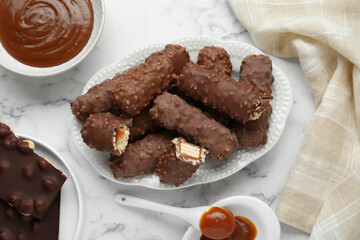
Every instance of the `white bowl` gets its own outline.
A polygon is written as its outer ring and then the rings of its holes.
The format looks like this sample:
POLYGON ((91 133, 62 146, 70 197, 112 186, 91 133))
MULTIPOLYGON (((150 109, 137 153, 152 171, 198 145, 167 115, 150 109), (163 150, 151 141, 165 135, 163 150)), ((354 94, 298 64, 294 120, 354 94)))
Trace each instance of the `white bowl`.
MULTIPOLYGON (((84 158, 88 160, 99 173, 106 178, 114 182, 127 185, 136 185, 154 189, 165 190, 184 188, 195 185, 213 182, 227 177, 237 172, 245 167, 249 164, 262 156, 273 148, 278 141, 285 127, 286 121, 292 105, 292 92, 289 80, 279 68, 273 65, 273 73, 275 81, 272 88, 274 98, 272 102, 273 112, 270 118, 270 125, 268 133, 268 140, 267 144, 254 148, 239 148, 227 162, 220 162, 212 159, 203 164, 193 176, 177 188, 173 185, 161 184, 157 175, 153 174, 141 176, 129 180, 119 179, 115 179, 108 165, 109 155, 89 148, 83 141, 80 132, 82 126, 73 116, 72 127, 72 133, 75 146, 84 158)), ((240 42, 222 41, 207 37, 197 36, 180 39, 170 43, 174 44, 179 44, 185 47, 190 54, 192 60, 196 61, 199 50, 206 46, 214 45, 222 47, 226 49, 230 55, 233 66, 233 70, 232 75, 235 79, 239 78, 239 70, 241 62, 246 55, 263 53, 260 50, 248 44, 240 42)), ((87 92, 88 89, 106 79, 112 77, 118 72, 122 72, 127 69, 141 63, 152 53, 164 48, 166 44, 155 44, 142 47, 132 52, 119 61, 111 65, 104 68, 91 77, 91 78, 84 88, 83 93, 87 92)))
POLYGON ((37 67, 33 67, 22 63, 17 60, 10 55, 3 47, 0 41, 0 65, 16 73, 27 76, 34 77, 46 77, 55 75, 61 73, 70 69, 75 66, 79 63, 89 54, 96 44, 102 32, 105 19, 105 8, 103 0, 91 0, 93 8, 94 16, 94 23, 92 33, 88 42, 85 46, 80 53, 70 60, 60 65, 52 67, 43 68, 37 67))
MULTIPOLYGON (((276 215, 273 211, 267 204, 256 198, 247 196, 235 196, 233 197, 225 198, 211 205, 214 206, 225 207, 231 211, 235 216, 243 216, 249 219, 253 222, 257 229, 257 233, 256 240, 279 240, 281 234, 280 225, 276 215)), ((191 240, 200 239, 201 233, 196 229, 190 226, 183 236, 182 240, 191 240)))

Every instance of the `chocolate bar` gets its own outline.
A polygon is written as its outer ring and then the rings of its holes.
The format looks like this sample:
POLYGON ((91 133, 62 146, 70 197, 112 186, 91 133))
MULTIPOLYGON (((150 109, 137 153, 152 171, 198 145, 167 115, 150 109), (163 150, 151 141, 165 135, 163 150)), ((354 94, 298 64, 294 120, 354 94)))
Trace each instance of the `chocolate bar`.
POLYGON ((149 112, 156 123, 165 128, 172 131, 176 131, 187 140, 205 148, 210 151, 209 156, 211 158, 216 158, 221 161, 227 160, 232 154, 235 151, 238 144, 235 134, 230 130, 219 123, 215 120, 207 116, 199 109, 186 103, 186 101, 175 95, 173 95, 165 91, 163 94, 156 97, 154 101, 154 105, 149 112))
POLYGON ((223 73, 228 75, 231 76, 232 64, 230 60, 230 56, 224 48, 217 47, 213 46, 205 46, 204 48, 199 51, 198 58, 198 64, 203 66, 207 69, 213 70, 217 73, 223 73))
POLYGON ((153 121, 151 116, 148 112, 150 108, 146 107, 148 108, 143 109, 140 114, 133 117, 133 120, 132 125, 130 129, 130 133, 129 142, 133 142, 142 138, 147 134, 150 133, 157 131, 160 127, 153 121))
POLYGON ((254 121, 249 121, 244 124, 239 122, 234 122, 233 125, 233 130, 234 130, 240 145, 246 147, 256 147, 260 145, 263 145, 267 143, 267 132, 269 128, 269 116, 271 115, 272 109, 273 108, 270 108, 264 112, 260 117, 260 118, 254 121))
MULTIPOLYGON (((251 55, 246 57, 242 62, 240 69, 240 84, 246 82, 252 85, 256 91, 257 91, 261 94, 261 98, 265 101, 267 99, 272 99, 271 92, 271 86, 274 82, 274 78, 272 74, 272 63, 269 57, 261 54, 259 55, 251 55)), ((240 145, 247 147, 256 147, 267 143, 267 132, 269 128, 269 118, 272 112, 271 102, 269 100, 269 107, 260 117, 260 118, 254 121, 249 121, 245 123, 237 122, 233 122, 233 129, 237 136, 240 145)))
POLYGON ((94 148, 100 151, 104 152, 108 152, 114 155, 120 155, 124 152, 129 140, 130 130, 129 130, 132 125, 132 119, 125 117, 118 117, 109 113, 99 113, 95 114, 91 114, 86 120, 81 131, 82 136, 83 140, 90 148, 94 148))
POLYGON ((254 120, 260 117, 261 113, 266 110, 263 106, 259 95, 253 88, 251 85, 246 83, 240 84, 226 74, 215 72, 197 64, 190 64, 185 65, 182 70, 177 82, 179 89, 189 97, 196 101, 200 101, 205 105, 210 107, 217 111, 222 113, 237 121, 244 122, 250 120, 254 120))
POLYGON ((209 107, 204 105, 200 102, 198 102, 187 96, 182 92, 180 91, 178 87, 174 85, 167 91, 170 93, 178 96, 184 100, 189 104, 196 107, 196 108, 201 109, 202 112, 209 117, 214 119, 223 125, 228 128, 231 128, 232 121, 227 115, 220 113, 213 109, 209 107))
POLYGON ((0 239, 3 240, 58 240, 59 232, 60 199, 60 194, 59 194, 49 208, 46 215, 42 221, 30 216, 24 216, 17 212, 16 209, 10 206, 5 202, 0 200, 0 239))
POLYGON ((165 57, 171 61, 174 67, 174 71, 177 76, 180 72, 180 71, 185 64, 190 61, 190 57, 188 53, 185 48, 179 45, 175 45, 169 44, 165 46, 165 48, 161 51, 159 51, 152 54, 144 61, 147 62, 158 62, 161 57, 165 57))
POLYGON ((271 98, 271 92, 272 94, 271 86, 274 82, 274 78, 272 74, 272 62, 270 58, 265 55, 261 54, 259 55, 250 55, 244 58, 241 64, 240 71, 240 81, 244 81, 248 82, 252 84, 256 90, 260 92, 262 96, 262 98, 266 98, 266 96, 271 98))
POLYGON ((161 183, 169 184, 173 184, 177 187, 183 183, 188 179, 196 172, 200 165, 204 163, 206 155, 209 152, 203 148, 187 142, 182 138, 175 138, 169 143, 160 157, 159 162, 156 168, 156 173, 159 177, 161 183))
POLYGON ((35 146, 33 142, 26 140, 20 141, 18 137, 14 135, 6 124, 0 123, 0 198, 4 200, 24 215, 28 216, 32 216, 43 219, 54 199, 58 196, 59 192, 67 177, 60 171, 52 166, 47 159, 41 157, 33 152, 35 146))
POLYGON ((170 142, 173 137, 173 135, 168 132, 159 132, 161 133, 150 134, 141 140, 135 142, 128 145, 126 151, 120 156, 112 156, 109 162, 110 168, 113 173, 115 178, 121 178, 130 179, 137 176, 147 174, 151 174, 155 169, 158 162, 159 157, 165 148, 168 142, 170 142))
POLYGON ((133 72, 127 80, 118 82, 112 92, 112 98, 114 106, 116 109, 130 116, 134 116, 139 114, 141 110, 148 106, 155 96, 160 94, 169 87, 175 77, 177 72, 183 67, 183 64, 189 61, 189 55, 184 47, 171 45, 166 47, 163 51, 155 53, 150 56, 146 59, 146 62, 139 67, 138 71, 133 72))
POLYGON ((71 108, 72 112, 79 121, 83 123, 90 114, 97 113, 110 112, 114 112, 111 96, 111 90, 115 88, 117 81, 125 80, 128 75, 124 73, 125 74, 116 74, 114 78, 105 80, 101 83, 96 85, 91 88, 84 94, 80 96, 74 101, 70 101, 71 108))

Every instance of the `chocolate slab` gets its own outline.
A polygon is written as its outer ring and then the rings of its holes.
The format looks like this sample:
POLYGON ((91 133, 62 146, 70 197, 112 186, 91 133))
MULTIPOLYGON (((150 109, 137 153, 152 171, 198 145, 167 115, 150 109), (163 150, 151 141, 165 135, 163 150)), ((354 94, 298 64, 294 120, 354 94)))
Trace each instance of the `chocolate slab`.
POLYGON ((263 98, 267 96, 271 96, 272 91, 271 86, 274 81, 274 78, 272 74, 272 62, 270 58, 265 55, 261 54, 259 55, 250 55, 244 58, 241 64, 240 71, 240 81, 246 81, 252 84, 256 90, 260 92, 263 98))
MULTIPOLYGON (((28 142, 19 140, 11 131, 9 134, 1 134, 0 141, 0 198, 6 201, 24 215, 30 215, 38 218, 43 219, 49 207, 58 195, 62 186, 67 178, 63 173, 54 167, 45 159, 34 153, 30 147, 28 142)), ((5 124, 0 123, 1 129, 7 128, 5 124)))
POLYGON ((156 168, 156 173, 159 177, 161 183, 168 184, 172 184, 177 187, 183 183, 188 179, 192 177, 192 176, 203 162, 201 161, 194 161, 195 165, 190 162, 183 161, 180 157, 177 156, 176 144, 172 141, 168 143, 168 144, 164 151, 159 158, 159 162, 156 168))
POLYGON ((197 101, 201 101, 206 106, 208 106, 219 112, 223 113, 233 119, 241 122, 245 122, 251 119, 256 118, 261 115, 262 110, 260 106, 260 97, 250 84, 240 84, 224 73, 217 73, 197 64, 193 64, 189 63, 184 66, 178 78, 177 85, 181 91, 185 93, 189 97, 197 101))
POLYGON ((95 114, 91 114, 87 119, 83 126, 81 132, 83 140, 89 147, 97 149, 98 151, 107 152, 115 155, 119 155, 122 153, 116 148, 115 143, 116 142, 115 135, 117 130, 125 125, 129 130, 132 125, 132 119, 127 117, 118 117, 109 113, 99 113, 95 114))
POLYGON ((124 81, 119 81, 116 86, 112 91, 112 98, 114 106, 116 109, 130 116, 138 115, 154 98, 156 96, 160 94, 170 86, 177 73, 185 63, 189 61, 189 56, 185 48, 179 46, 165 47, 164 50, 153 54, 147 58, 144 64, 139 65, 138 70, 132 73, 128 79, 124 81))
POLYGON ((204 48, 199 51, 198 58, 198 64, 203 66, 208 69, 215 71, 217 73, 223 73, 228 75, 231 76, 232 64, 230 60, 230 56, 224 48, 212 46, 205 46, 204 48))
POLYGON ((59 230, 60 202, 60 193, 56 198, 51 206, 49 207, 48 212, 42 221, 30 216, 28 217, 22 215, 16 211, 16 209, 10 206, 4 201, 0 200, 0 239, 3 240, 58 240, 59 230))
POLYGON ((177 96, 164 91, 164 93, 156 97, 154 101, 154 105, 149 112, 154 120, 161 126, 172 131, 176 131, 188 141, 203 147, 210 151, 209 156, 211 158, 216 158, 221 161, 227 160, 232 154, 235 151, 238 144, 235 134, 230 130, 215 120, 205 115, 202 111, 195 107, 190 105, 184 100, 177 96))
POLYGON ((130 179, 137 176, 147 174, 151 174, 155 169, 158 162, 158 158, 161 154, 165 148, 168 142, 170 142, 173 137, 172 133, 166 132, 159 132, 161 133, 150 134, 141 140, 135 142, 128 145, 126 151, 120 156, 112 156, 109 162, 110 168, 113 173, 115 178, 121 178, 130 179))

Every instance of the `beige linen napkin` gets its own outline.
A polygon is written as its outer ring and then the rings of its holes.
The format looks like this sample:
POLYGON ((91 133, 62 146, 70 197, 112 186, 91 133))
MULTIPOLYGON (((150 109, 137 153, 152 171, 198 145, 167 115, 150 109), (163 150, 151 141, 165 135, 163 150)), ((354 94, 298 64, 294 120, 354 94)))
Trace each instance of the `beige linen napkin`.
POLYGON ((354 0, 243 0, 227 0, 243 26, 248 29, 256 44, 263 50, 280 57, 298 57, 307 80, 315 97, 317 110, 300 152, 283 191, 276 213, 281 221, 312 234, 310 239, 360 239, 360 144, 359 140, 360 116, 360 0, 354 0))

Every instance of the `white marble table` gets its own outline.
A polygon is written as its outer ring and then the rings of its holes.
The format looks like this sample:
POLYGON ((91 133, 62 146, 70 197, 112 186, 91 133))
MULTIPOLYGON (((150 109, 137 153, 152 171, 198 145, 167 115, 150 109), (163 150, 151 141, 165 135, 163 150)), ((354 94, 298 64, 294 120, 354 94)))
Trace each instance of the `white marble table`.
MULTIPOLYGON (((156 191, 138 187, 130 187, 114 184, 99 176, 86 160, 74 154, 69 148, 72 143, 70 133, 71 115, 68 101, 80 94, 84 85, 97 70, 116 61, 132 50, 146 44, 164 42, 191 35, 203 35, 225 40, 241 41, 254 44, 249 34, 240 24, 225 1, 221 0, 184 0, 180 1, 172 0, 106 0, 106 22, 102 36, 93 52, 77 67, 56 77, 41 79, 26 78, 8 71, 0 67, 0 121, 10 124, 15 132, 34 136, 56 148, 73 168, 80 181, 85 198, 86 212, 84 232, 81 238, 90 240, 97 239, 107 240, 118 239, 180 239, 187 228, 186 224, 180 220, 161 214, 130 208, 119 207, 113 200, 115 193, 121 192, 176 206, 191 207, 210 204, 215 201, 233 195, 251 195, 263 200, 275 210, 282 189, 299 150, 315 110, 313 98, 297 59, 280 59, 272 56, 273 63, 280 67, 290 80, 294 94, 294 104, 284 133, 277 145, 267 154, 243 170, 228 178, 214 183, 173 191, 156 191)), ((307 234, 282 224, 282 239, 301 240, 310 238, 307 234)), ((61 231, 67 231, 64 225, 61 231)))

